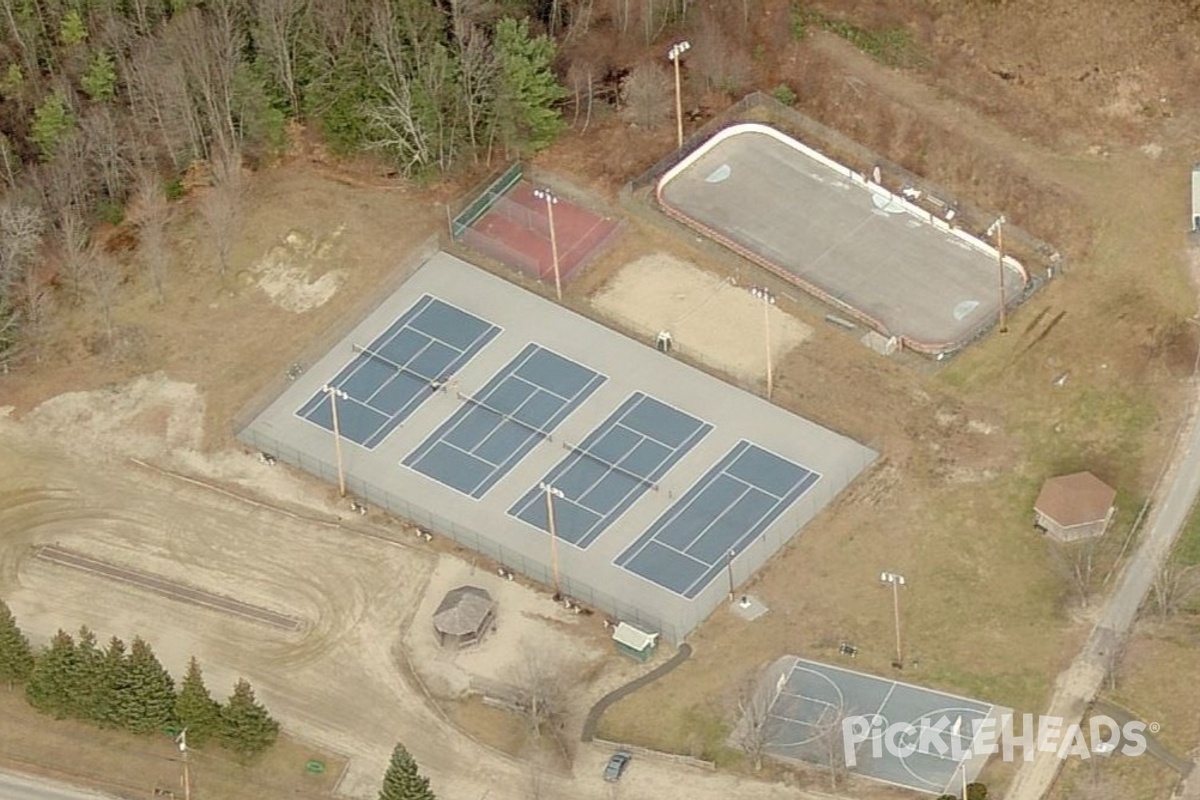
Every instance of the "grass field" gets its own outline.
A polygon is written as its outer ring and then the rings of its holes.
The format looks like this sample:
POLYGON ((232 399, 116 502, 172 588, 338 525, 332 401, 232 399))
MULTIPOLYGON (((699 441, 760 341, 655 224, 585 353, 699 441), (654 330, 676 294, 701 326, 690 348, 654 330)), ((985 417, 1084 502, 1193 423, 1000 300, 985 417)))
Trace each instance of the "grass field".
MULTIPOLYGON (((150 795, 156 787, 173 792, 182 798, 180 752, 167 735, 142 737, 118 731, 99 729, 79 722, 53 719, 35 711, 26 703, 20 691, 0 690, 0 766, 120 794, 141 797, 150 795)), ((213 745, 191 751, 192 787, 196 797, 244 800, 286 796, 310 800, 331 797, 346 760, 283 735, 274 747, 250 763, 242 763, 234 756, 213 745), (325 771, 319 775, 308 772, 304 766, 310 759, 325 763, 325 771)))

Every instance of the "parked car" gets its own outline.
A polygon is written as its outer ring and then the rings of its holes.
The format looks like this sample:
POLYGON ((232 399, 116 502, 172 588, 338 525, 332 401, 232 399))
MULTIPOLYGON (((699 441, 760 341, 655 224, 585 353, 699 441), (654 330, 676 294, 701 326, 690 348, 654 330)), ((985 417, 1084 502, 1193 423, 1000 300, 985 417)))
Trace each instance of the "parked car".
POLYGON ((626 752, 620 751, 613 754, 607 763, 603 775, 605 781, 610 782, 614 782, 618 781, 630 763, 632 756, 626 752))

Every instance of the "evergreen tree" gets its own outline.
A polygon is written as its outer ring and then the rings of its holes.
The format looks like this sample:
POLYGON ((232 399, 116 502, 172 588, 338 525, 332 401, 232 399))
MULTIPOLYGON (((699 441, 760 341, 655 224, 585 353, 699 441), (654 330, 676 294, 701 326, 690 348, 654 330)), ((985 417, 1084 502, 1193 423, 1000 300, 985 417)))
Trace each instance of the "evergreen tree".
POLYGON ((398 743, 395 747, 388 767, 383 779, 383 783, 378 800, 437 800, 429 785, 428 778, 420 774, 417 764, 411 755, 403 745, 398 743))
POLYGON ((94 719, 102 725, 108 727, 123 727, 125 721, 120 717, 121 697, 128 693, 130 685, 129 662, 124 642, 114 635, 105 649, 101 666, 99 679, 100 687, 96 698, 94 719))
POLYGON ((60 629, 51 641, 38 656, 26 687, 26 695, 28 702, 40 711, 62 718, 70 715, 72 680, 76 672, 77 651, 71 635, 60 629))
POLYGON ((570 94, 558 82, 553 70, 555 47, 553 40, 544 35, 534 37, 529 34, 529 19, 516 20, 507 17, 498 23, 495 31, 494 46, 499 65, 501 92, 497 108, 501 130, 508 144, 522 150, 535 151, 548 146, 565 129, 565 122, 556 106, 570 94))
POLYGON ((213 700, 204 682, 201 669, 196 658, 192 656, 175 705, 175 714, 178 724, 187 730, 189 743, 199 746, 212 737, 220 735, 222 731, 222 716, 220 704, 213 700))
POLYGON ((47 97, 35 111, 30 134, 30 138, 37 147, 43 160, 49 161, 60 143, 75 126, 75 119, 66 99, 62 93, 56 91, 47 97))
POLYGON ((125 672, 129 684, 115 696, 117 716, 123 728, 138 733, 147 733, 161 730, 173 722, 176 697, 173 680, 144 640, 137 636, 132 643, 125 672))
POLYGON ((0 598, 0 680, 8 683, 10 688, 15 684, 27 681, 34 667, 34 656, 28 640, 18 626, 9 606, 0 598))
POLYGON ((69 715, 82 719, 99 720, 100 700, 103 689, 104 652, 98 647, 95 634, 86 626, 82 626, 76 640, 76 656, 70 680, 73 688, 69 705, 69 715))
POLYGON ((114 98, 117 78, 115 64, 112 57, 107 51, 99 50, 92 59, 85 74, 81 77, 80 82, 83 89, 93 101, 103 102, 114 98))
POLYGON ((278 735, 279 727, 277 722, 271 718, 265 708, 257 702, 251 685, 244 678, 238 680, 233 693, 221 711, 222 721, 222 743, 229 749, 245 757, 251 757, 261 752, 274 743, 278 735))

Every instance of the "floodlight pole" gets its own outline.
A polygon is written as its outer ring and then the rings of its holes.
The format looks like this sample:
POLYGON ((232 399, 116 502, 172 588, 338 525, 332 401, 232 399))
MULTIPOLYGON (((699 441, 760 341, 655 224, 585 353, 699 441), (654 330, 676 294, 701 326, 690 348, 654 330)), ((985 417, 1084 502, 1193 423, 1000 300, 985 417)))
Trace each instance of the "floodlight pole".
POLYGON ((733 560, 736 554, 734 550, 731 549, 727 551, 726 557, 729 586, 729 599, 731 603, 734 599, 735 595, 735 588, 733 572, 732 568, 733 560))
POLYGON ((773 372, 770 317, 770 306, 775 304, 775 297, 766 287, 754 287, 750 290, 754 296, 762 301, 764 316, 765 346, 766 358, 766 398, 770 400, 773 393, 773 372))
POLYGON ((1007 219, 1002 215, 994 223, 988 231, 996 236, 1000 308, 999 309, 999 333, 1008 333, 1004 287, 1004 269, 1003 228, 1007 219))
POLYGON ((189 752, 186 741, 186 727, 181 732, 179 737, 178 744, 182 757, 182 779, 184 794, 184 800, 190 800, 190 777, 189 752))
POLYGON ((558 559, 556 524, 553 503, 553 497, 564 498, 563 492, 550 484, 543 482, 539 482, 539 487, 545 494, 551 549, 551 558, 554 593, 555 599, 559 598, 561 594, 558 559))
POLYGON ((890 584, 892 588, 896 645, 896 663, 898 669, 903 667, 903 658, 899 596, 899 587, 905 585, 906 579, 900 574, 889 572, 882 572, 880 578, 882 582, 890 584))
POLYGON ((554 205, 558 203, 558 199, 553 193, 546 189, 534 189, 534 196, 544 200, 546 207, 551 244, 552 260, 557 301, 561 303, 562 299, 562 294, 558 251, 553 209, 554 205))
POLYGON ((668 58, 673 62, 674 72, 676 116, 677 120, 677 143, 680 149, 683 145, 683 119, 682 114, 680 60, 681 56, 690 49, 691 45, 689 41, 681 41, 671 47, 668 53, 668 58))
POLYGON ((339 496, 346 497, 346 490, 339 421, 337 399, 348 400, 350 395, 336 387, 327 384, 321 387, 329 398, 331 405, 332 419, 339 490, 339 496))

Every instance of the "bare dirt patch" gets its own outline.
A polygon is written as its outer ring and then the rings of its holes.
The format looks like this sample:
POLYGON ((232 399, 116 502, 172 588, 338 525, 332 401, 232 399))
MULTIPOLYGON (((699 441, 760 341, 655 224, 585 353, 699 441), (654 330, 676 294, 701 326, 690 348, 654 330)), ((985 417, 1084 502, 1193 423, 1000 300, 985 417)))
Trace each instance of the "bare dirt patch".
POLYGON ((404 639, 415 668, 431 692, 447 699, 457 699, 468 693, 481 693, 494 684, 510 684, 522 655, 529 652, 562 654, 564 665, 575 674, 585 674, 601 655, 588 640, 587 634, 578 630, 586 623, 595 623, 590 618, 573 614, 541 592, 535 591, 520 582, 505 580, 496 574, 457 557, 442 555, 432 573, 413 624, 404 639), (496 628, 478 645, 459 650, 442 648, 438 643, 432 624, 433 613, 448 591, 463 585, 477 586, 486 590, 497 604, 496 628))
POLYGON ((763 303, 732 277, 722 278, 665 252, 655 252, 624 265, 591 301, 601 314, 614 316, 624 325, 643 333, 646 341, 653 341, 658 332, 669 331, 676 347, 684 354, 748 382, 764 381, 767 367, 766 340, 768 324, 773 365, 778 365, 783 358, 812 335, 812 328, 777 307, 767 307, 765 323, 763 303))
POLYGON ((300 230, 289 231, 280 243, 272 247, 250 267, 250 277, 278 306, 294 313, 302 313, 322 305, 330 300, 348 276, 346 270, 334 268, 345 226, 341 225, 325 235, 312 235, 300 230))

